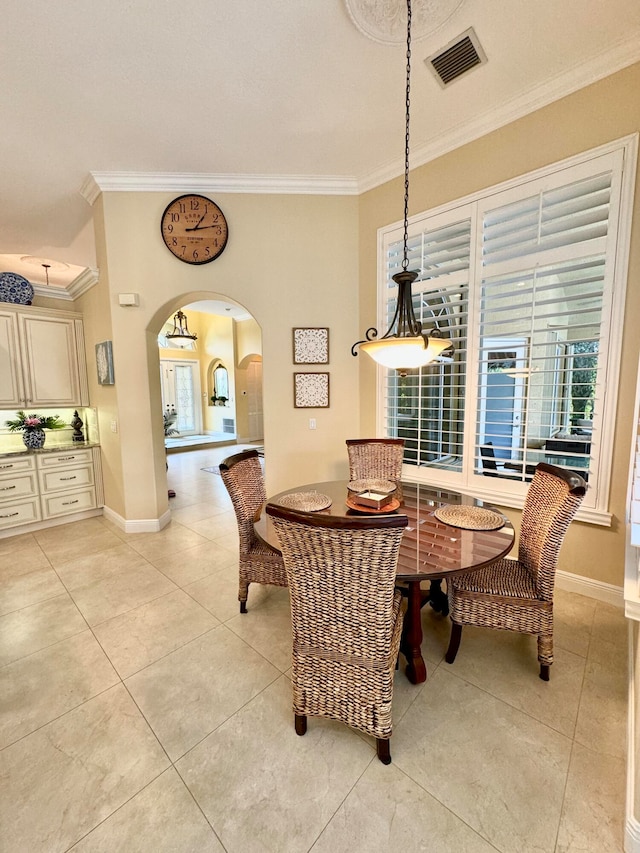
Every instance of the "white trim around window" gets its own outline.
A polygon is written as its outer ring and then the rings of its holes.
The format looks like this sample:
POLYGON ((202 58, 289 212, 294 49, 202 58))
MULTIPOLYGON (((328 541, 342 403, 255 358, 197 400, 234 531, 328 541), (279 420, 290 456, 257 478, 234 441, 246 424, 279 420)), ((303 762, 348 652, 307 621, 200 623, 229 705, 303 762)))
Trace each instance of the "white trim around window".
MULTIPOLYGON (((577 518, 595 524, 610 525, 609 497, 631 225, 638 143, 636 134, 415 216, 409 220, 409 268, 420 271, 412 290, 414 307, 427 330, 437 327, 454 342, 454 356, 445 351, 438 363, 400 377, 394 371, 378 368, 378 434, 405 437, 405 477, 466 492, 504 506, 521 507, 537 460, 545 459, 582 473, 590 486, 577 518)), ((402 241, 402 222, 378 231, 378 327, 387 327, 397 294, 392 277, 398 266, 402 241)))

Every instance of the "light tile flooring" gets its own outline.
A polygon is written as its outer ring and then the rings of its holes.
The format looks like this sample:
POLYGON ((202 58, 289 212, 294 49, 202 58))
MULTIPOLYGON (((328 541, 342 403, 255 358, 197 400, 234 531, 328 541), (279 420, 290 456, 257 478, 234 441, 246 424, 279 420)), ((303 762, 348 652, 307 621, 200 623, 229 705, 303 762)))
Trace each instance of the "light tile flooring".
POLYGON ((247 614, 239 616, 237 598, 237 536, 234 516, 220 476, 202 471, 236 449, 216 448, 169 457, 169 485, 176 490, 171 524, 158 534, 125 535, 100 517, 0 541, 0 821, 3 853, 126 851, 207 851, 296 853, 457 851, 620 851, 623 843, 625 765, 626 630, 622 610, 562 591, 557 592, 556 659, 549 684, 538 679, 534 638, 466 628, 455 665, 442 662, 448 638, 448 622, 427 608, 423 615, 429 676, 424 686, 409 685, 401 668, 396 677, 391 766, 385 767, 375 759, 373 741, 331 721, 311 719, 306 737, 294 735, 289 679, 289 623, 287 591, 251 586, 247 614))

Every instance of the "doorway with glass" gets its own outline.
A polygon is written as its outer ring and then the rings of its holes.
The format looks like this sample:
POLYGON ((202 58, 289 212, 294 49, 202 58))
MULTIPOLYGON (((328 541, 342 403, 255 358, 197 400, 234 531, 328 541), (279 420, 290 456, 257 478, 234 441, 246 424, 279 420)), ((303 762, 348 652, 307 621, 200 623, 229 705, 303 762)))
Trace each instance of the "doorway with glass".
POLYGON ((160 359, 160 366, 163 414, 176 417, 173 420, 173 426, 181 436, 187 436, 199 434, 202 429, 202 419, 199 365, 198 360, 179 359, 160 359))

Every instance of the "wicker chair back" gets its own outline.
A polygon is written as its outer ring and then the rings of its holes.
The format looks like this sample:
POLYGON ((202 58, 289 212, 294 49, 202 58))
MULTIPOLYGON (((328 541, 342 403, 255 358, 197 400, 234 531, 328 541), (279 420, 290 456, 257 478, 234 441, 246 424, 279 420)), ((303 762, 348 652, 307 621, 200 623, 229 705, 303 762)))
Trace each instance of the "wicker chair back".
POLYGON ((533 479, 528 489, 522 515, 518 557, 533 579, 539 599, 551 601, 553 597, 555 574, 559 553, 566 531, 582 501, 586 490, 586 483, 578 474, 541 462, 536 468, 533 479))
POLYGON ((239 590, 238 595, 241 613, 245 613, 250 583, 272 584, 278 586, 287 586, 286 575, 281 555, 259 540, 254 531, 254 518, 258 510, 266 500, 265 488, 259 455, 254 449, 233 455, 224 460, 219 466, 222 479, 229 493, 236 514, 239 536, 239 590))
POLYGON ((386 479, 396 482, 401 479, 404 448, 404 439, 352 439, 346 440, 349 463, 349 480, 370 479, 386 479))
POLYGON ((240 555, 247 555, 256 540, 253 524, 255 514, 266 499, 266 495, 262 470, 258 453, 254 449, 230 456, 220 464, 220 474, 229 493, 235 512, 238 524, 240 543, 240 555))

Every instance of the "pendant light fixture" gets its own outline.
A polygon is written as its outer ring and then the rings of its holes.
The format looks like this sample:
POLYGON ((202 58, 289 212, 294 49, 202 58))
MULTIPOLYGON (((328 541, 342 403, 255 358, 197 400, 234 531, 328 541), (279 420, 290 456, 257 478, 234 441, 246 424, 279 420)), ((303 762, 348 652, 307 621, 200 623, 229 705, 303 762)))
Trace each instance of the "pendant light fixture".
POLYGON ((408 270, 408 220, 409 174, 410 85, 411 67, 411 0, 407 0, 406 84, 406 99, 404 185, 403 253, 402 270, 392 277, 398 286, 396 309, 389 330, 379 339, 377 329, 373 326, 366 331, 364 340, 356 342, 351 349, 352 355, 358 356, 357 346, 382 366, 396 369, 403 375, 411 368, 418 368, 431 362, 446 349, 452 346, 450 340, 443 338, 440 331, 436 328, 430 334, 422 330, 422 324, 414 315, 411 284, 419 277, 417 272, 408 270))
POLYGON ((189 332, 188 323, 186 315, 180 310, 173 317, 173 329, 164 336, 168 339, 174 340, 179 344, 197 340, 197 335, 189 332))

